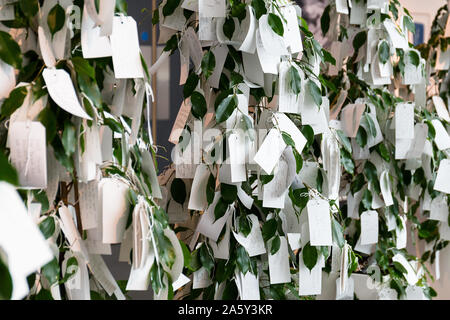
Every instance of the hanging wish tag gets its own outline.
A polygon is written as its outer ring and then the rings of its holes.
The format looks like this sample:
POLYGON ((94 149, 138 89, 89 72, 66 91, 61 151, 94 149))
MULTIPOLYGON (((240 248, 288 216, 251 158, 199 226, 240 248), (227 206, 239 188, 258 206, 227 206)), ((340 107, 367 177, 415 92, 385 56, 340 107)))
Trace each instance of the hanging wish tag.
POLYGON ((92 119, 84 110, 80 104, 76 94, 75 89, 72 82, 69 74, 65 70, 61 69, 51 69, 45 68, 43 71, 43 75, 50 97, 54 100, 57 105, 66 111, 76 116, 90 120, 92 119))
POLYGON ((108 57, 112 56, 112 52, 110 40, 107 36, 102 36, 100 27, 96 26, 95 22, 88 13, 87 10, 83 10, 82 24, 81 29, 81 42, 82 48, 83 58, 87 59, 92 58, 108 57))
POLYGON ((12 165, 16 168, 19 176, 19 182, 21 187, 29 189, 43 189, 47 188, 47 162, 46 157, 47 153, 46 148, 46 128, 39 122, 14 122, 10 125, 9 132, 10 157, 12 165))
POLYGON ((140 54, 138 33, 136 21, 131 17, 120 16, 120 17, 113 17, 113 30, 111 36, 110 36, 115 77, 119 79, 128 78, 144 78, 144 74, 140 54))
POLYGON ((309 227, 309 231, 310 239, 311 246, 332 246, 332 231, 331 226, 330 207, 328 201, 318 198, 314 198, 308 201, 307 207, 309 227))

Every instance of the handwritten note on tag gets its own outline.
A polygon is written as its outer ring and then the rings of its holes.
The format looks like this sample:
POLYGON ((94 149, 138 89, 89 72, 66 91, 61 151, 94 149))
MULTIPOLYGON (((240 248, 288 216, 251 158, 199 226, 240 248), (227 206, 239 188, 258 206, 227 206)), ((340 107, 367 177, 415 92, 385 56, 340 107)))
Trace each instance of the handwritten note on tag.
POLYGON ((131 17, 114 17, 113 22, 113 30, 111 36, 110 36, 115 77, 118 79, 125 78, 144 78, 144 74, 140 56, 138 33, 136 21, 131 17))
POLYGON ((43 77, 47 87, 50 97, 54 100, 57 105, 66 111, 76 116, 90 120, 92 119, 84 110, 81 106, 77 97, 77 95, 69 74, 63 69, 51 69, 45 68, 43 71, 43 77))
POLYGON ((100 209, 98 205, 98 182, 95 180, 87 183, 80 183, 79 188, 80 197, 79 199, 82 224, 84 230, 96 228, 97 226, 97 217, 100 209))
POLYGON ((12 165, 16 168, 19 176, 19 182, 22 187, 34 189, 43 189, 47 187, 47 162, 46 157, 47 153, 46 148, 46 128, 39 122, 14 122, 10 125, 8 138, 10 147, 10 156, 12 165))

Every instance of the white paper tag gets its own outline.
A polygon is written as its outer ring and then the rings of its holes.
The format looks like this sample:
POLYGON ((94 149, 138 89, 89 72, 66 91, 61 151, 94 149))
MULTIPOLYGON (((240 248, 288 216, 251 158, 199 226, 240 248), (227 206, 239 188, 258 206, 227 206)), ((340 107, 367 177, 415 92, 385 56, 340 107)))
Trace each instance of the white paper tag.
POLYGON ((51 69, 45 68, 43 71, 43 77, 49 93, 50 97, 54 100, 57 105, 66 111, 76 116, 90 120, 93 120, 83 109, 80 104, 74 87, 69 74, 65 70, 61 69, 51 69))
POLYGON ((308 200, 307 206, 309 229, 309 233, 311 246, 332 246, 332 233, 331 226, 330 207, 328 201, 318 198, 308 200))
POLYGON ((272 284, 287 283, 291 282, 290 270, 289 265, 289 261, 288 246, 286 238, 282 236, 280 239, 280 246, 277 252, 273 256, 269 251, 268 259, 269 263, 269 267, 270 283, 272 284))
POLYGON ((113 22, 113 31, 110 37, 111 43, 114 71, 116 79, 127 78, 144 78, 144 74, 140 56, 138 33, 136 21, 132 17, 128 16, 129 17, 114 17, 113 22))
POLYGON ((414 105, 410 103, 402 103, 396 105, 395 110, 395 139, 414 139, 414 105))
POLYGON ((255 156, 254 161, 268 174, 272 173, 273 170, 281 155, 286 147, 286 144, 283 139, 281 133, 277 129, 273 128, 269 132, 265 138, 264 141, 255 156))
POLYGON ((446 194, 450 194, 450 160, 448 159, 442 159, 440 163, 435 182, 433 189, 439 191, 446 193, 446 194))
POLYGON ((250 220, 252 224, 251 232, 245 238, 244 234, 232 232, 235 238, 246 250, 250 257, 251 257, 267 253, 266 251, 258 218, 255 214, 251 214, 247 216, 250 220))
MULTIPOLYGON (((107 36, 102 36, 101 33, 102 30, 100 26, 97 26, 88 13, 86 9, 86 3, 83 12, 81 31, 81 43, 83 58, 87 59, 92 58, 108 57, 112 56, 112 52, 110 40, 107 36)), ((102 1, 101 4, 106 3, 111 1, 102 1)))
POLYGON ((360 218, 361 224, 361 233, 360 242, 362 245, 373 244, 378 242, 378 215, 377 211, 372 210, 366 211, 362 213, 360 218))
POLYGON ((125 230, 126 223, 128 219, 129 211, 129 204, 127 199, 128 187, 125 183, 116 179, 106 178, 101 180, 102 188, 102 207, 103 243, 108 244, 120 243, 122 241, 125 230))
POLYGON ((46 157, 47 153, 46 148, 46 128, 39 122, 14 122, 10 124, 8 136, 8 141, 10 148, 10 157, 12 165, 16 168, 19 176, 19 182, 21 187, 33 189, 43 189, 47 188, 47 162, 46 157))

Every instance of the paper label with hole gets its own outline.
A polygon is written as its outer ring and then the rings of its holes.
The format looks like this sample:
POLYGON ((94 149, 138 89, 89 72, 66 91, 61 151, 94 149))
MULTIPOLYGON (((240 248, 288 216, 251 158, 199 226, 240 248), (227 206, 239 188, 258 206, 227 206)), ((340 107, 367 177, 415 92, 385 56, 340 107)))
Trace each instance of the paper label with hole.
POLYGON ((113 64, 115 76, 117 79, 128 78, 144 78, 144 74, 140 56, 140 51, 138 33, 136 21, 131 17, 114 17, 113 22, 113 31, 110 37, 111 43, 113 64))

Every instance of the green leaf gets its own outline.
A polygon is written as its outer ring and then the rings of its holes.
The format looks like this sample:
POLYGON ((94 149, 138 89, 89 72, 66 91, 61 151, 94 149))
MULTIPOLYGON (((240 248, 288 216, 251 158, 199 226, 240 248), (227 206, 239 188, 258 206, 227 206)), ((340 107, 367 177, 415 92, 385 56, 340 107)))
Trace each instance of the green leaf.
POLYGON ((286 145, 291 146, 294 148, 295 148, 295 143, 293 139, 291 137, 287 132, 281 131, 283 140, 286 144, 286 145))
POLYGON ((215 191, 216 181, 214 175, 211 173, 208 179, 206 190, 206 193, 208 205, 209 205, 213 202, 215 191))
POLYGON ((184 242, 180 240, 179 241, 180 245, 182 249, 184 262, 184 266, 189 269, 189 267, 191 262, 192 256, 188 248, 184 242))
MULTIPOLYGON (((82 73, 78 73, 77 75, 78 83, 79 86, 81 91, 86 94, 86 95, 94 104, 97 108, 101 108, 102 104, 102 98, 100 90, 95 80, 93 80, 88 76, 87 75, 82 73)), ((86 111, 89 115, 89 110, 85 102, 86 111)))
POLYGON ((207 111, 207 107, 205 98, 204 97, 200 92, 196 91, 192 93, 191 98, 191 103, 192 107, 191 111, 194 117, 198 119, 202 119, 205 115, 207 111))
POLYGON ((65 19, 66 17, 64 8, 58 3, 50 10, 48 14, 47 21, 48 26, 51 33, 53 39, 54 34, 62 29, 64 25, 65 19))
POLYGON ((74 125, 68 120, 64 123, 64 129, 62 137, 62 142, 65 152, 66 156, 70 157, 75 151, 76 149, 77 144, 76 133, 76 129, 74 125))
POLYGON ((192 94, 195 90, 197 86, 199 81, 199 77, 198 76, 195 72, 191 72, 186 80, 186 82, 183 88, 183 95, 185 99, 186 99, 192 95, 192 94))
POLYGON ((293 151, 294 156, 296 161, 296 173, 298 174, 301 170, 303 166, 303 159, 296 149, 292 149, 293 151))
POLYGON ((342 227, 337 220, 333 218, 332 221, 332 233, 334 242, 340 247, 338 248, 343 248, 343 247, 345 243, 343 232, 343 228, 342 227))
POLYGON ((186 188, 185 184, 183 180, 178 178, 176 178, 172 181, 171 188, 171 195, 173 199, 174 200, 178 203, 182 205, 183 205, 186 199, 186 188))
POLYGON ((362 174, 358 174, 352 182, 351 185, 351 190, 352 194, 354 194, 360 190, 365 183, 364 175, 362 174))
POLYGON ((321 29, 323 36, 325 36, 329 30, 330 24, 330 11, 331 7, 332 6, 328 5, 323 12, 321 17, 320 20, 321 29))
POLYGON ((216 221, 223 217, 228 209, 229 205, 223 198, 222 196, 218 201, 214 209, 215 222, 216 221))
POLYGON ((338 137, 344 148, 347 152, 351 154, 352 153, 352 149, 350 140, 349 139, 342 130, 336 130, 338 137))
POLYGON ((373 117, 370 117, 368 113, 365 113, 363 117, 363 120, 367 126, 369 130, 369 132, 374 138, 377 136, 377 132, 375 124, 372 118, 373 117))
POLYGON ((0 256, 0 300, 10 300, 12 296, 13 288, 13 284, 11 275, 7 266, 2 260, 0 256))
POLYGON ((330 52, 324 49, 321 50, 323 54, 324 62, 328 62, 333 65, 336 65, 336 61, 335 59, 330 52))
POLYGON ((21 69, 22 65, 22 57, 21 50, 19 46, 16 41, 14 41, 10 34, 4 31, 0 31, 0 59, 7 64, 11 65, 16 69, 21 69))
POLYGON ((366 130, 361 126, 358 129, 356 137, 356 141, 361 148, 364 148, 367 144, 367 139, 368 139, 366 130))
POLYGON ((313 100, 318 107, 320 107, 322 103, 322 95, 321 90, 314 81, 310 80, 308 80, 308 81, 306 84, 307 89, 310 95, 312 96, 313 100))
POLYGON ((414 66, 418 67, 420 64, 420 58, 419 54, 415 51, 414 50, 410 50, 407 52, 407 56, 409 60, 414 66))
POLYGON ((0 169, 1 167, 0 174, 0 181, 5 181, 13 185, 17 186, 19 181, 18 180, 18 175, 16 170, 9 162, 7 158, 1 150, 0 153, 0 169))
POLYGON ((202 59, 201 64, 201 70, 207 80, 212 74, 214 70, 216 63, 215 57, 214 53, 210 50, 211 51, 206 52, 202 59))
POLYGON ((221 183, 221 194, 224 201, 228 204, 232 204, 237 198, 237 186, 223 183, 221 183))
POLYGON ((383 159, 388 162, 390 161, 390 157, 389 152, 386 147, 384 143, 381 143, 376 146, 376 150, 383 159))
POLYGON ((95 80, 95 69, 89 64, 88 60, 85 59, 77 56, 78 57, 72 57, 72 62, 77 73, 86 75, 92 79, 93 80, 95 80))
POLYGON ((322 170, 319 169, 317 175, 316 179, 317 189, 318 192, 321 193, 323 192, 323 179, 322 170))
POLYGON ((363 171, 365 176, 366 176, 367 180, 373 183, 375 183, 377 180, 378 182, 377 170, 374 164, 369 161, 366 161, 363 171))
POLYGON ((247 252, 244 247, 240 246, 239 246, 236 251, 236 259, 237 265, 239 269, 244 275, 249 271, 251 267, 251 263, 250 258, 247 252))
POLYGON ((216 113, 216 119, 217 123, 220 123, 225 121, 229 118, 236 108, 238 104, 238 100, 236 95, 230 95, 221 101, 217 108, 216 113))
POLYGON ((163 51, 170 52, 172 52, 178 48, 178 39, 177 34, 174 34, 166 43, 165 47, 164 47, 163 51))
POLYGON ((234 19, 230 16, 228 17, 227 17, 223 25, 223 32, 226 37, 231 40, 233 35, 235 31, 235 24, 234 19))
POLYGON ((245 3, 234 1, 232 2, 231 11, 231 15, 234 17, 238 18, 239 22, 243 22, 241 21, 244 20, 246 16, 246 7, 245 3))
POLYGON ((363 194, 362 201, 362 203, 363 205, 366 210, 371 210, 372 200, 372 196, 371 192, 367 189, 366 188, 363 194))
POLYGON ((203 243, 199 250, 199 256, 201 264, 208 272, 211 276, 211 273, 214 267, 214 259, 210 254, 207 246, 206 243, 203 243))
POLYGON ((20 0, 19 3, 20 8, 21 10, 27 17, 32 19, 38 12, 39 10, 39 4, 38 0, 20 0))
POLYGON ((280 18, 280 17, 273 13, 269 13, 268 19, 268 23, 272 29, 275 33, 282 37, 284 33, 284 29, 283 24, 280 18))
POLYGON ((294 203, 295 205, 300 208, 300 211, 304 209, 306 206, 309 200, 309 196, 308 189, 306 188, 300 188, 302 189, 297 189, 293 190, 292 195, 293 193, 294 203))
POLYGON ((364 45, 367 39, 367 35, 366 31, 360 31, 362 32, 357 33, 354 38, 353 41, 353 45, 355 52, 355 54, 357 54, 359 49, 364 45))
POLYGON ((47 240, 49 238, 54 234, 55 230, 55 225, 54 218, 50 216, 45 219, 39 224, 39 228, 42 233, 47 240))
POLYGON ((410 16, 405 15, 404 18, 403 22, 404 24, 404 28, 408 29, 410 31, 414 34, 415 32, 415 25, 410 16))
POLYGON ((257 19, 259 20, 261 16, 267 13, 266 5, 264 0, 252 0, 251 4, 255 11, 256 20, 257 19))
POLYGON ((353 175, 355 166, 351 155, 348 151, 344 149, 344 150, 341 151, 340 157, 340 161, 344 168, 347 172, 353 175))
POLYGON ((311 271, 314 267, 316 264, 318 259, 318 255, 317 248, 313 246, 310 245, 310 242, 309 242, 303 247, 302 252, 303 261, 306 267, 311 271))
POLYGON ((163 230, 158 223, 155 223, 154 227, 152 228, 155 235, 155 240, 157 248, 159 252, 162 263, 171 269, 175 261, 175 250, 172 243, 169 239, 165 234, 163 230))
POLYGON ((181 1, 182 0, 167 0, 167 1, 164 7, 163 8, 162 12, 165 17, 172 15, 176 9, 179 5, 181 1))
POLYGON ((291 66, 288 71, 288 75, 289 83, 290 87, 292 90, 296 95, 300 94, 301 90, 301 78, 299 73, 297 69, 293 66, 291 66))
POLYGON ((390 48, 388 43, 384 40, 382 40, 379 47, 378 51, 379 59, 382 64, 385 64, 388 60, 390 57, 390 48))
POLYGON ((274 236, 278 227, 278 224, 276 220, 274 219, 269 219, 271 220, 267 220, 263 225, 262 230, 262 235, 265 242, 266 242, 274 236))
POLYGON ((50 285, 51 285, 59 280, 60 267, 55 257, 53 260, 48 263, 42 268, 42 272, 44 276, 48 281, 50 285))
POLYGON ((17 109, 21 107, 27 95, 27 90, 26 86, 16 87, 13 91, 12 90, 8 98, 4 100, 3 104, 1 107, 1 115, 4 117, 8 117, 14 113, 17 109))
POLYGON ((251 230, 251 222, 246 215, 242 215, 240 216, 239 217, 239 232, 243 234, 246 237, 250 234, 251 230))
POLYGON ((280 237, 277 235, 271 242, 270 254, 273 255, 275 255, 278 251, 280 248, 281 240, 280 242, 280 237))
POLYGON ((313 128, 309 125, 303 125, 301 129, 302 134, 303 134, 307 141, 307 143, 305 146, 304 150, 308 150, 311 145, 313 144, 314 140, 314 132, 313 128))

